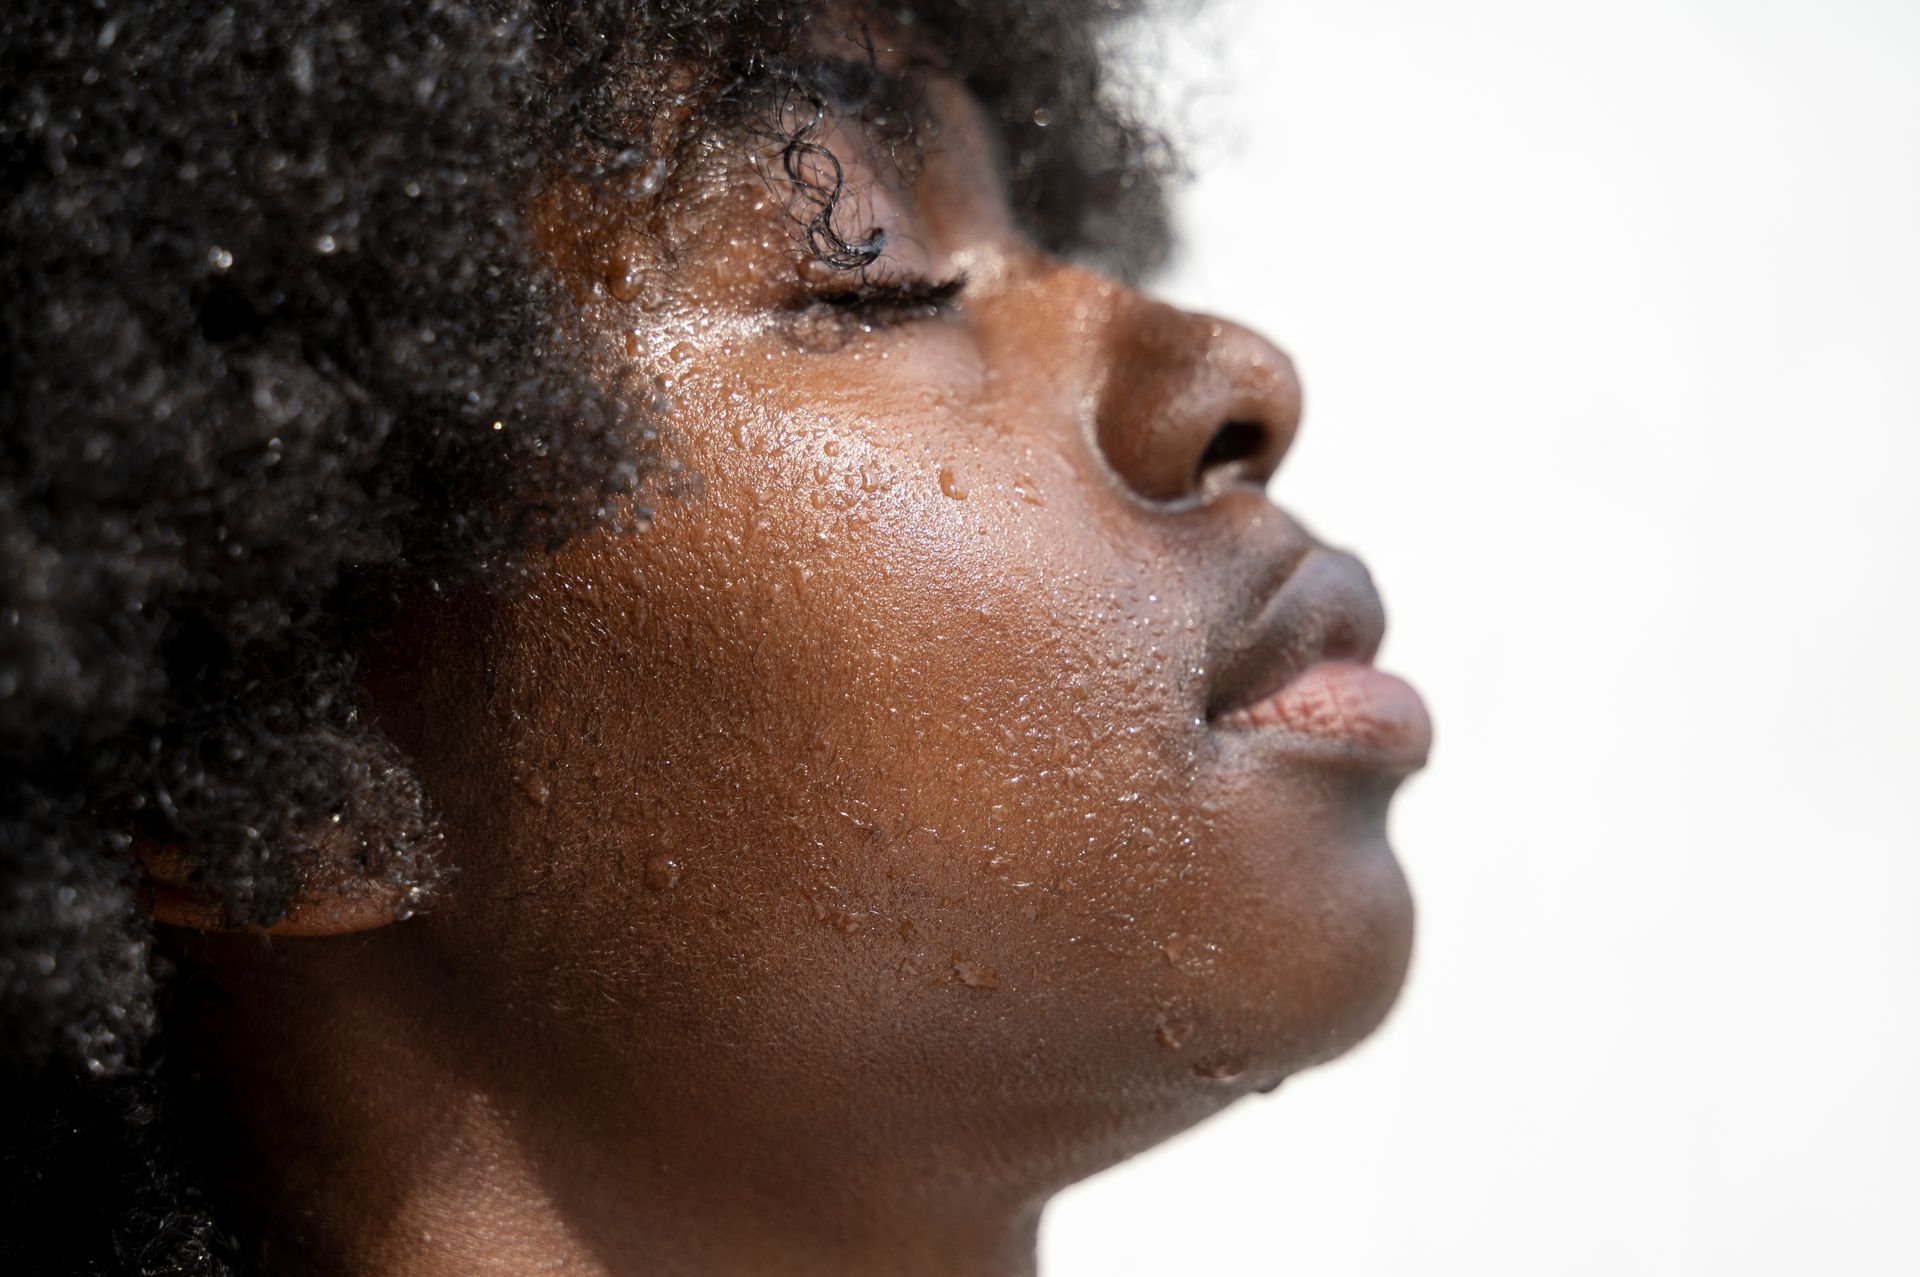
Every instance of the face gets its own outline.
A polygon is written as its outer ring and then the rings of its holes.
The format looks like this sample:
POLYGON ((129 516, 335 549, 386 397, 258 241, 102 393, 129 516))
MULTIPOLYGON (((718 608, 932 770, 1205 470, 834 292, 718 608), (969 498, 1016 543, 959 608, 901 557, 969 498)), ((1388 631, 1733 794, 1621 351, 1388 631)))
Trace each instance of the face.
POLYGON ((557 1129, 735 1131, 857 1145, 905 1140, 984 1155, 1018 1191, 1082 1176, 1356 1041, 1392 1003, 1408 956, 1411 908, 1382 824, 1391 790, 1425 756, 1426 719, 1405 686, 1367 667, 1382 626, 1374 592, 1355 560, 1320 547, 1262 492, 1297 428, 1299 389, 1285 355, 1245 329, 1175 309, 1035 251, 1011 222, 986 129, 958 89, 933 86, 937 131, 912 182, 846 125, 830 137, 851 186, 836 224, 850 240, 880 229, 885 249, 862 276, 803 262, 777 161, 707 173, 652 227, 594 219, 561 191, 542 215, 596 325, 606 375, 666 410, 649 528, 592 535, 537 563, 513 595, 418 611, 368 658, 384 724, 414 759, 446 821, 457 875, 428 913, 392 933, 450 988, 446 1033, 487 1033, 473 1068, 532 1077, 557 1129))

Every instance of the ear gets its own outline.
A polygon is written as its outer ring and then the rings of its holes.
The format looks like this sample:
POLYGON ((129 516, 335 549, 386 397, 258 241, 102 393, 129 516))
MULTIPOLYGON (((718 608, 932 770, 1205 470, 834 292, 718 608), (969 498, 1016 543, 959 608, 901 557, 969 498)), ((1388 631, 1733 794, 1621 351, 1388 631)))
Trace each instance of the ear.
POLYGON ((203 931, 247 931, 276 936, 329 936, 372 930, 397 922, 412 912, 408 889, 345 874, 321 875, 300 885, 282 920, 265 927, 234 928, 227 921, 220 906, 205 899, 192 880, 197 860, 191 849, 183 844, 134 840, 134 860, 142 875, 142 900, 150 916, 160 925, 203 931))

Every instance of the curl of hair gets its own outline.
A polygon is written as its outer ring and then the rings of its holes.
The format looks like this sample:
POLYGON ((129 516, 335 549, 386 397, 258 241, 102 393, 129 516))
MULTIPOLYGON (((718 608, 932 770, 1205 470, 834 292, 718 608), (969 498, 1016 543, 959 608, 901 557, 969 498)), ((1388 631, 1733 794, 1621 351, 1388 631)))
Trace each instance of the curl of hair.
MULTIPOLYGON (((612 517, 649 469, 655 422, 585 366, 582 321, 522 218, 531 194, 563 167, 636 204, 671 197, 671 178, 705 142, 775 134, 791 164, 823 164, 819 112, 858 97, 799 55, 816 9, 786 0, 224 0, 220 5, 14 0, 0 15, 0 985, 0 1059, 10 1090, 0 1129, 0 1254, 36 1272, 229 1273, 242 1255, 194 1177, 192 1144, 164 1120, 165 1058, 155 1048, 157 962, 135 891, 139 839, 191 847, 200 890, 239 925, 281 917, 314 853, 315 830, 351 830, 353 869, 428 898, 437 875, 433 812, 406 762, 363 717, 352 658, 369 607, 414 591, 509 586, 518 560, 612 517), (807 126, 783 128, 783 97, 811 104, 807 126)), ((888 8, 973 87, 1001 124, 1017 212, 1042 246, 1133 275, 1164 251, 1166 148, 1106 92, 1100 34, 1121 7, 1107 0, 931 0, 888 8)), ((843 269, 864 265, 869 249, 834 227, 838 178, 796 212, 801 249, 843 269)))

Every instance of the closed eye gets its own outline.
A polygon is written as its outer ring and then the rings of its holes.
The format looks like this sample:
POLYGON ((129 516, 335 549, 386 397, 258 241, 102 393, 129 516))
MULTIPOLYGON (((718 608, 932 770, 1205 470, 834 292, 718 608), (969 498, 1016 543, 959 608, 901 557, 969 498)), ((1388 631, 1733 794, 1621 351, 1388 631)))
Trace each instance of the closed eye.
POLYGON ((943 280, 914 276, 887 278, 863 277, 847 287, 814 293, 805 303, 810 307, 821 307, 857 318, 863 329, 876 329, 909 320, 934 317, 949 309, 965 287, 966 277, 962 274, 943 280))

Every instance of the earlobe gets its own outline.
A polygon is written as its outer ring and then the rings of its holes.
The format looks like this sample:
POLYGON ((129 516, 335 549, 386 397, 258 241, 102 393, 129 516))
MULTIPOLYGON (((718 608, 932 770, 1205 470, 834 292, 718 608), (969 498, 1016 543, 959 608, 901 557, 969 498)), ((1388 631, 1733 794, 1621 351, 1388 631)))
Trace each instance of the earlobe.
POLYGON ((194 854, 183 845, 135 840, 133 858, 141 876, 141 906, 161 926, 202 931, 246 931, 275 936, 317 937, 376 930, 411 915, 413 892, 406 886, 351 877, 304 883, 290 901, 284 918, 267 926, 236 926, 230 923, 220 905, 205 898, 192 884, 194 854))

